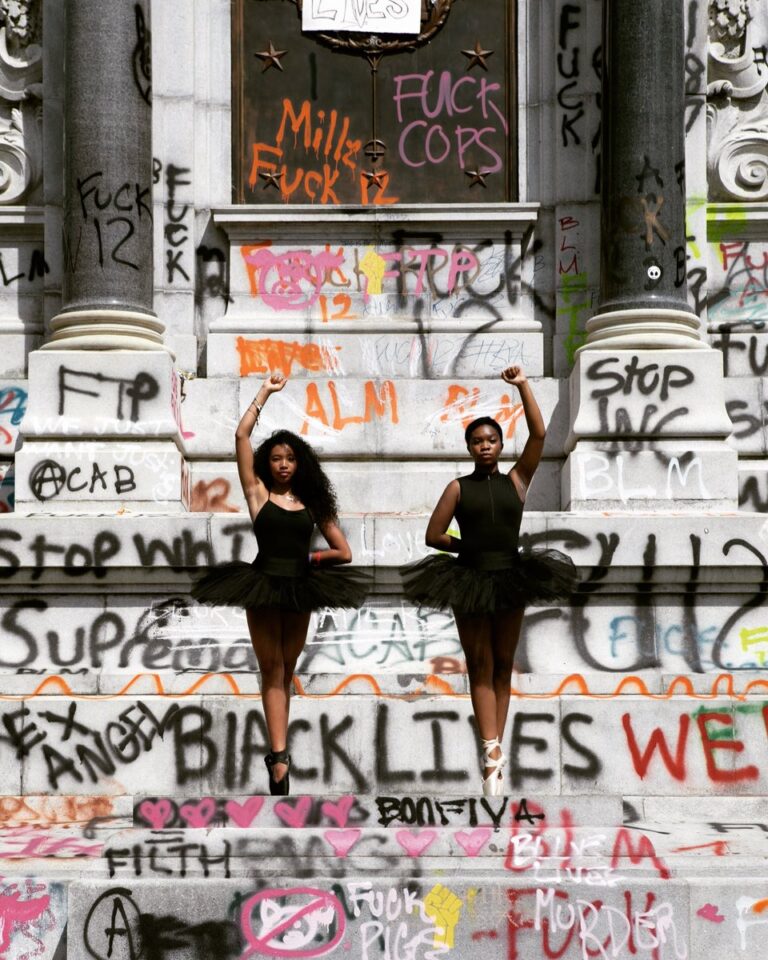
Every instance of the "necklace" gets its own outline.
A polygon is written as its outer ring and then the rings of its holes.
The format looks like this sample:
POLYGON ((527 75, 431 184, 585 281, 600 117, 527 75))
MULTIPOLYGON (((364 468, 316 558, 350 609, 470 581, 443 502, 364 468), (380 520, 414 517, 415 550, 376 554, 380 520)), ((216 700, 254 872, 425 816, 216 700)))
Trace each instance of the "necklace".
POLYGON ((283 494, 276 494, 292 503, 299 503, 299 498, 294 495, 290 492, 287 492, 283 494))

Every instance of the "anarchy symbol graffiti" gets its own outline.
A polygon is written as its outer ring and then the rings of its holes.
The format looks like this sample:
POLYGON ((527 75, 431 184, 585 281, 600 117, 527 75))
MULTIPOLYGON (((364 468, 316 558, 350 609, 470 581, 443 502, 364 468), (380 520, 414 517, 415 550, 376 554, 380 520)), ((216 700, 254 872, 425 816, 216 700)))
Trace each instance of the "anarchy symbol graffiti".
POLYGON ((50 500, 58 495, 64 487, 66 480, 66 470, 62 465, 50 459, 46 459, 35 465, 30 474, 29 480, 30 488, 34 496, 40 501, 50 500))

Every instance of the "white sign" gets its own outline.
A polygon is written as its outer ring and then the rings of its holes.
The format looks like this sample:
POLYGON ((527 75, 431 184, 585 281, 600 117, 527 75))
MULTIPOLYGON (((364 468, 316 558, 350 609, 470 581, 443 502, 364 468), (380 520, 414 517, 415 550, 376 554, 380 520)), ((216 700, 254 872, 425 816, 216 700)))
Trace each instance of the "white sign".
POLYGON ((420 33, 421 0, 304 0, 302 10, 302 30, 307 31, 349 31, 380 34, 387 33, 416 34, 420 33))

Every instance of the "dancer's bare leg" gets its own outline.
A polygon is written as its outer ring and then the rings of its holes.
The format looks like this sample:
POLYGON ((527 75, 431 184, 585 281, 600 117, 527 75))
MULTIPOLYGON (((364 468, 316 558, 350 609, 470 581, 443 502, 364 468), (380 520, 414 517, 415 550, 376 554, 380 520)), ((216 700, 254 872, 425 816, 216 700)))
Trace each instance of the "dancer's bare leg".
POLYGON ((523 607, 498 612, 493 618, 492 625, 493 673, 493 683, 496 705, 496 719, 499 739, 503 738, 509 709, 511 680, 515 654, 519 639, 524 611, 523 607))
MULTIPOLYGON (((493 740, 499 735, 498 726, 496 696, 494 688, 494 660, 492 644, 492 625, 490 616, 460 613, 454 610, 455 620, 466 662, 472 703, 478 730, 483 740, 493 740)), ((498 758, 502 753, 497 747, 489 754, 494 758, 498 758)), ((485 768, 484 777, 488 778, 493 768, 485 768)))
POLYGON ((305 645, 311 613, 283 612, 282 617, 282 646, 284 689, 286 700, 286 719, 288 719, 293 683, 293 677, 297 661, 305 645))
MULTIPOLYGON (((283 612, 274 608, 259 608, 255 610, 246 610, 247 620, 252 643, 261 673, 261 695, 271 749, 274 753, 285 750, 287 745, 288 699, 286 695, 282 643, 283 626, 282 622, 283 612)), ((272 770, 273 779, 279 782, 285 774, 288 767, 284 764, 276 764, 272 770)))

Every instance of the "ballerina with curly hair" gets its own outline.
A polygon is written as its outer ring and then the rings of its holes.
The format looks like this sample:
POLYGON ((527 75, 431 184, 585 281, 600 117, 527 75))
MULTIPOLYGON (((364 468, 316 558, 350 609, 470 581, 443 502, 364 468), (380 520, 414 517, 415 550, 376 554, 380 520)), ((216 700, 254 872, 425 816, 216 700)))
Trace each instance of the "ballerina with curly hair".
POLYGON ((505 382, 518 388, 530 436, 513 468, 503 473, 498 466, 503 447, 503 430, 496 420, 482 416, 467 425, 464 437, 475 471, 448 483, 428 522, 425 544, 444 552, 430 555, 402 571, 406 598, 418 604, 439 609, 451 606, 466 661, 472 704, 483 749, 483 794, 501 796, 504 792, 502 742, 509 708, 513 663, 526 603, 562 600, 574 589, 577 577, 573 561, 555 549, 518 550, 518 537, 526 494, 542 454, 546 430, 541 413, 522 367, 513 365, 501 374, 505 382), (446 532, 454 516, 459 524, 460 539, 446 532), (446 555, 457 552, 458 559, 446 555))
POLYGON ((322 607, 360 607, 366 592, 365 581, 360 575, 328 568, 351 562, 351 549, 338 523, 338 508, 335 492, 310 444, 288 430, 277 430, 253 452, 250 437, 268 398, 286 386, 287 379, 277 372, 268 377, 242 417, 236 431, 236 452, 239 476, 258 545, 258 554, 253 563, 235 562, 215 567, 193 586, 192 597, 203 603, 244 607, 252 643, 260 669, 262 698, 271 750, 265 759, 271 794, 288 795, 291 758, 286 744, 294 668, 305 644, 311 612, 322 607), (327 549, 310 552, 310 542, 316 525, 327 542, 327 549))

